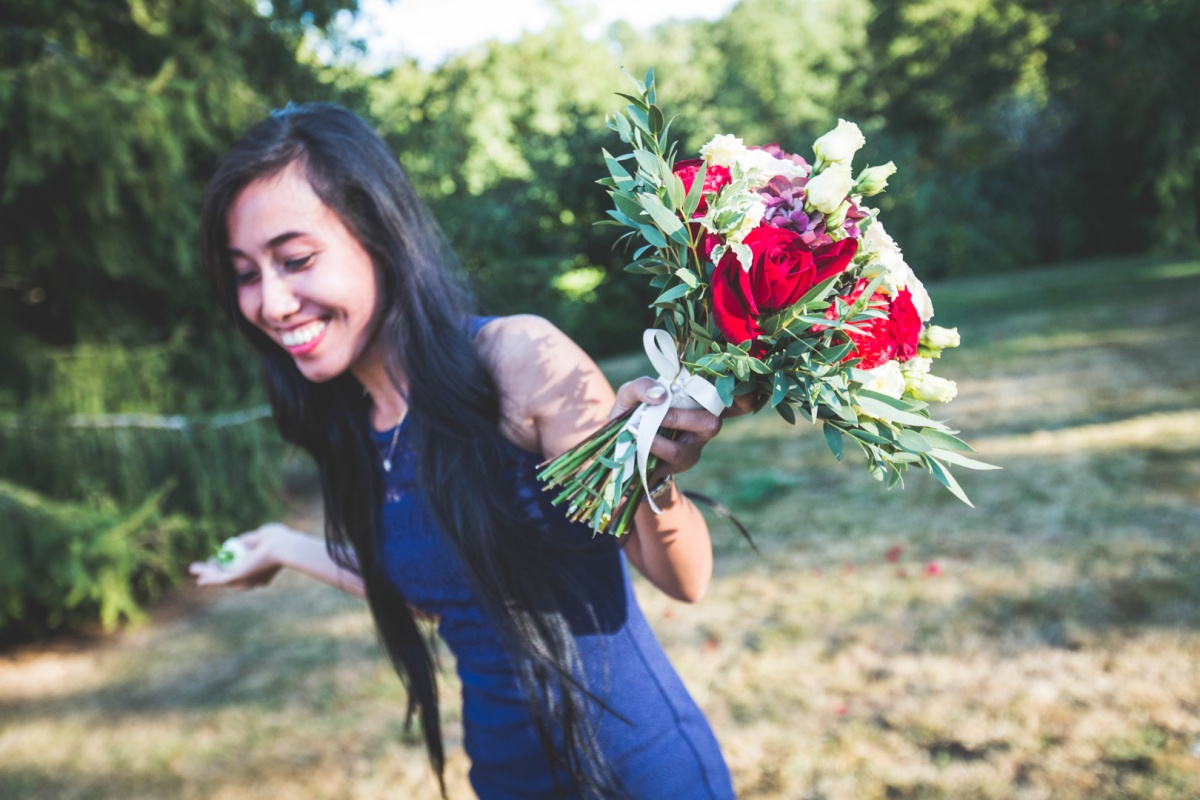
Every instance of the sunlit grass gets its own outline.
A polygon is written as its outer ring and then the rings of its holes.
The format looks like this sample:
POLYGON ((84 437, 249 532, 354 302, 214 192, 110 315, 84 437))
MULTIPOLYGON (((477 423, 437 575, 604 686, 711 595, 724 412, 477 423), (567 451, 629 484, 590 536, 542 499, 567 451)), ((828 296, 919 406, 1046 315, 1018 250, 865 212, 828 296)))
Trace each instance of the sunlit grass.
MULTIPOLYGON (((643 607, 684 679, 713 722, 742 798, 881 800, 941 798, 1196 798, 1200 793, 1200 372, 1194 353, 1200 341, 1200 261, 1143 260, 1087 264, 931 286, 940 323, 961 328, 965 347, 946 353, 938 371, 960 382, 960 398, 944 409, 954 425, 1004 472, 960 475, 977 509, 960 504, 927 475, 912 473, 903 490, 888 491, 865 476, 860 459, 835 462, 816 428, 790 427, 770 412, 730 422, 686 484, 729 505, 752 531, 763 555, 755 556, 729 527, 714 519, 718 571, 706 598, 695 607, 676 604, 638 581, 643 607)), ((169 606, 154 626, 101 641, 21 651, 0 659, 0 797, 97 798, 436 798, 418 734, 403 730, 404 692, 382 658, 360 603, 293 575, 267 590, 169 606)), ((469 797, 452 660, 442 664, 451 797, 469 797)), ((622 380, 643 369, 632 356, 606 366, 622 380)), ((311 506, 300 521, 318 530, 311 506)))

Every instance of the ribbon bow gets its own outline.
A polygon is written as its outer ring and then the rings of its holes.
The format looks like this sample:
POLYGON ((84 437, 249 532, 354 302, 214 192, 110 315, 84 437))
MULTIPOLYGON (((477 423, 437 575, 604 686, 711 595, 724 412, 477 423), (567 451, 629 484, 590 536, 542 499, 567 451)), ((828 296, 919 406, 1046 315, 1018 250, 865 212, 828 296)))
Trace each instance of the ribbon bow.
POLYGON ((708 380, 688 372, 680 362, 673 339, 666 331, 655 329, 644 330, 643 341, 647 356, 658 375, 657 382, 668 394, 668 399, 656 405, 640 404, 625 427, 634 434, 637 451, 637 465, 649 504, 655 513, 662 513, 649 495, 647 467, 652 442, 670 408, 696 409, 701 407, 718 416, 726 407, 715 387, 708 380))

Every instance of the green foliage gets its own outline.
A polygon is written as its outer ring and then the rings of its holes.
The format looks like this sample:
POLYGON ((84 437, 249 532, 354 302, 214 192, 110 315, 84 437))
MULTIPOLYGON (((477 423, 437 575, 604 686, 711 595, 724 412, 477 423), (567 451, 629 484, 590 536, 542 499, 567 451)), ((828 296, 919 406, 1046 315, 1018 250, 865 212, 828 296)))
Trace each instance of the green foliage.
POLYGON ((199 267, 196 228, 200 194, 219 157, 247 126, 291 99, 319 100, 333 95, 308 52, 308 41, 355 0, 127 0, 58 0, 51 2, 7 2, 0 45, 0 340, 0 480, 5 480, 0 522, 9 547, 1 626, 35 632, 79 623, 99 613, 106 625, 137 617, 136 604, 182 573, 179 554, 199 555, 217 534, 258 522, 277 505, 279 442, 264 424, 213 425, 212 412, 262 402, 255 361, 212 302, 199 267), (112 415, 149 414, 142 421, 112 415))
POLYGON ((5 536, 0 538, 0 632, 7 634, 38 634, 99 620, 109 631, 125 620, 141 620, 144 616, 140 605, 170 584, 183 558, 196 555, 195 549, 181 546, 189 538, 181 534, 188 524, 180 517, 164 515, 161 504, 171 489, 169 485, 153 493, 132 509, 124 510, 104 498, 84 503, 53 502, 39 494, 0 480, 0 517, 4 520, 5 536))

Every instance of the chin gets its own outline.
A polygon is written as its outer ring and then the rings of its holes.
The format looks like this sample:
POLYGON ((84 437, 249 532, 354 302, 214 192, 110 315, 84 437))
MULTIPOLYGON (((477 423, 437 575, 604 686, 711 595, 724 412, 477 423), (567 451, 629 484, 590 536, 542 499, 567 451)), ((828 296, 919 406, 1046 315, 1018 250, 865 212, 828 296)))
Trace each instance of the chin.
POLYGON ((297 360, 296 365, 298 370, 303 377, 310 382, 315 383, 325 383, 334 379, 346 372, 346 368, 336 369, 323 365, 311 364, 307 365, 297 360))

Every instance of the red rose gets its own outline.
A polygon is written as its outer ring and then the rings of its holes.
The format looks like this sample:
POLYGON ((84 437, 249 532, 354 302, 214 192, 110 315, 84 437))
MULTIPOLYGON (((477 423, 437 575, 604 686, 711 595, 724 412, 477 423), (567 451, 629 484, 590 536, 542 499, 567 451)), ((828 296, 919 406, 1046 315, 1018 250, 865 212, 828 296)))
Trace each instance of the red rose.
MULTIPOLYGON (((844 359, 860 358, 859 368, 866 370, 877 368, 891 360, 907 361, 916 355, 921 326, 921 322, 907 289, 901 289, 893 299, 877 291, 870 301, 869 307, 887 312, 887 318, 874 318, 854 324, 856 331, 847 333, 855 347, 844 359)), ((860 279, 851 292, 841 298, 848 304, 852 304, 860 297, 868 282, 860 279)), ((836 306, 831 306, 826 312, 826 318, 834 320, 838 317, 836 306)))
MULTIPOLYGON (((704 183, 702 189, 702 193, 715 193, 732 181, 728 167, 710 165, 706 171, 704 183)), ((687 159, 676 163, 673 169, 675 175, 679 177, 683 185, 685 193, 690 192, 696 176, 699 172, 703 163, 702 159, 687 159)), ((702 195, 694 216, 703 216, 707 209, 707 201, 702 195)))
POLYGON ((780 311, 794 304, 815 282, 816 269, 813 254, 801 246, 798 235, 791 231, 763 225, 751 231, 744 240, 753 255, 751 270, 745 271, 733 252, 728 252, 716 267, 712 277, 713 312, 715 325, 728 342, 736 344, 755 338, 762 332, 755 317, 780 311))
POLYGON ((841 272, 849 265, 857 251, 858 239, 846 238, 837 242, 833 242, 820 246, 813 251, 816 272, 814 283, 819 283, 841 272))

